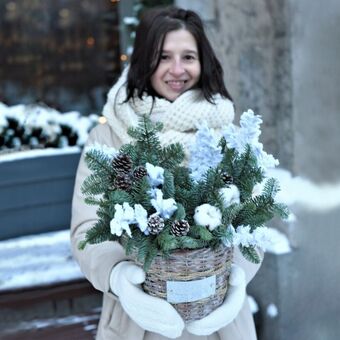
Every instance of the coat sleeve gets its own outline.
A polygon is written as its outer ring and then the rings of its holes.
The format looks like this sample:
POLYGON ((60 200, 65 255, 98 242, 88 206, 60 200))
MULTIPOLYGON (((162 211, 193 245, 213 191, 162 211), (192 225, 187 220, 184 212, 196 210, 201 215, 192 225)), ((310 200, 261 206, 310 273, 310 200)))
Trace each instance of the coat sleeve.
MULTIPOLYGON (((84 150, 80 159, 77 172, 73 196, 72 205, 71 232, 71 245, 73 254, 81 269, 86 278, 90 281, 95 288, 103 292, 109 292, 109 276, 112 269, 115 264, 127 258, 123 247, 117 242, 107 241, 99 244, 87 245, 83 251, 78 249, 79 242, 85 239, 85 233, 97 222, 96 206, 88 205, 84 202, 84 197, 81 192, 81 186, 85 178, 90 175, 90 171, 87 166, 84 160, 84 150)), ((106 124, 103 125, 99 124, 90 133, 86 146, 96 143, 103 144, 112 147, 117 147, 115 144, 116 139, 110 127, 106 124)))

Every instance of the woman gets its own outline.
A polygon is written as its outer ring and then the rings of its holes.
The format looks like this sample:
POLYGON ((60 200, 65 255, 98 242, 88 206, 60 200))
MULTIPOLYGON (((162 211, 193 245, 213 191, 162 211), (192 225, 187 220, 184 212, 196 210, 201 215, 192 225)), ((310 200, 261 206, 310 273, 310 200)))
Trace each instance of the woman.
MULTIPOLYGON (((131 141, 126 131, 129 126, 136 125, 141 115, 148 114, 153 121, 161 121, 164 126, 160 139, 163 144, 178 142, 182 143, 187 151, 193 140, 198 122, 206 121, 211 129, 218 131, 233 120, 234 112, 230 96, 224 84, 222 67, 216 57, 205 34, 201 20, 196 13, 176 8, 150 10, 144 15, 138 28, 130 65, 110 91, 103 111, 108 123, 97 127, 90 132, 88 144, 98 143, 118 148, 123 144, 131 141)), ((255 329, 249 306, 245 298, 245 287, 258 270, 259 266, 247 262, 239 252, 235 252, 231 283, 232 287, 222 306, 218 308, 206 318, 186 325, 172 306, 164 300, 149 296, 143 292, 139 285, 144 281, 145 273, 128 260, 123 249, 117 242, 105 242, 98 245, 87 246, 84 251, 79 251, 77 247, 87 230, 92 227, 96 219, 96 208, 85 204, 79 188, 89 173, 82 156, 78 169, 73 200, 71 231, 71 238, 74 254, 84 274, 95 288, 103 292, 103 307, 97 335, 97 339, 139 339, 159 340, 168 338, 197 339, 249 340, 256 339, 255 329)))

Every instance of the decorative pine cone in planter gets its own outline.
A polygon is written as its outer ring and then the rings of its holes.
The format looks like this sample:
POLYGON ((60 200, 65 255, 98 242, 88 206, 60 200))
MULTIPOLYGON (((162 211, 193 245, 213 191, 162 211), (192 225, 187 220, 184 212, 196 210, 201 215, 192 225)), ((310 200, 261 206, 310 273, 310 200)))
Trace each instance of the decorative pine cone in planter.
POLYGON ((125 173, 118 173, 116 177, 114 182, 114 186, 118 189, 125 190, 123 191, 128 191, 131 189, 132 181, 130 175, 125 173))
POLYGON ((148 220, 148 232, 149 230, 150 234, 155 235, 159 234, 163 229, 165 225, 164 222, 163 218, 162 218, 158 215, 151 215, 148 220))
POLYGON ((147 176, 147 171, 145 167, 143 166, 138 166, 133 172, 133 178, 136 180, 142 179, 143 177, 147 176))
POLYGON ((223 172, 221 175, 221 177, 224 183, 228 185, 231 184, 233 184, 233 177, 226 172, 223 172))
POLYGON ((131 172, 132 168, 132 161, 129 155, 123 154, 118 154, 112 161, 112 165, 114 169, 117 173, 123 173, 127 174, 127 173, 131 172))
POLYGON ((190 227, 189 223, 185 220, 180 220, 178 221, 174 221, 171 227, 171 234, 175 235, 176 236, 184 236, 188 234, 190 227))

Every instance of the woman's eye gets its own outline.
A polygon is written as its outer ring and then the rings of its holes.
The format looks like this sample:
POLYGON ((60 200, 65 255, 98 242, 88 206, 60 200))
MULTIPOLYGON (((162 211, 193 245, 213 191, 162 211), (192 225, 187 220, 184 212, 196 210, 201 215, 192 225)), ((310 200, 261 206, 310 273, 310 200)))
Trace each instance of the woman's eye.
POLYGON ((196 58, 192 55, 187 55, 183 58, 186 60, 193 60, 196 58))
POLYGON ((163 60, 168 60, 169 58, 169 56, 168 55, 164 55, 162 54, 160 59, 163 60))

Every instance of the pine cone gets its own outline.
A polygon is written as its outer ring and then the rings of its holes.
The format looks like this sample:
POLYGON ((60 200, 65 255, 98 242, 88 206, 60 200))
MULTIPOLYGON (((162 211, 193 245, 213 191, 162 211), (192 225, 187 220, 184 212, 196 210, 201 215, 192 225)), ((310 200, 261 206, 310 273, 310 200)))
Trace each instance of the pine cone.
POLYGON ((159 234, 163 229, 165 224, 164 225, 164 221, 160 216, 156 215, 151 215, 148 220, 148 232, 149 230, 150 234, 155 235, 159 234))
POLYGON ((146 176, 147 176, 147 171, 145 167, 143 166, 139 166, 133 171, 133 175, 134 179, 139 180, 146 176))
POLYGON ((233 177, 229 175, 228 174, 227 172, 223 172, 221 175, 221 177, 224 183, 228 185, 229 184, 233 184, 233 177))
POLYGON ((178 221, 174 221, 171 227, 171 234, 175 235, 176 236, 184 236, 188 234, 190 227, 189 223, 185 220, 180 220, 178 221))
POLYGON ((132 161, 129 155, 125 154, 118 154, 112 161, 112 165, 114 169, 117 173, 124 173, 126 174, 130 172, 132 168, 132 161))
POLYGON ((114 186, 118 189, 124 190, 125 191, 129 191, 131 188, 132 183, 131 178, 129 174, 122 173, 118 173, 116 177, 114 182, 114 186))

